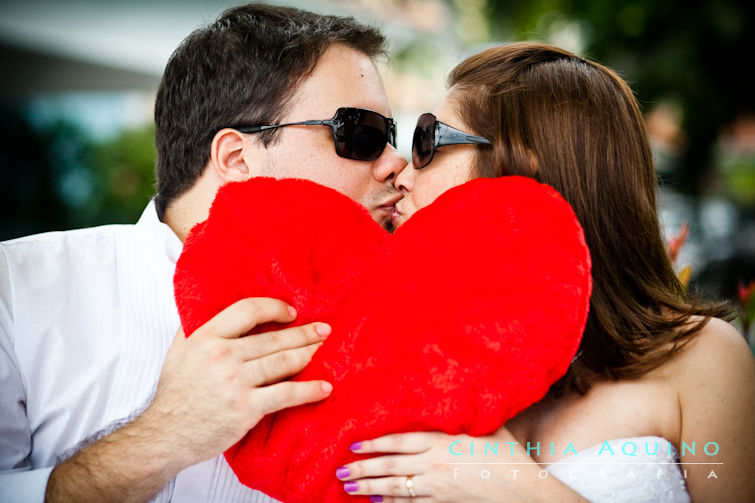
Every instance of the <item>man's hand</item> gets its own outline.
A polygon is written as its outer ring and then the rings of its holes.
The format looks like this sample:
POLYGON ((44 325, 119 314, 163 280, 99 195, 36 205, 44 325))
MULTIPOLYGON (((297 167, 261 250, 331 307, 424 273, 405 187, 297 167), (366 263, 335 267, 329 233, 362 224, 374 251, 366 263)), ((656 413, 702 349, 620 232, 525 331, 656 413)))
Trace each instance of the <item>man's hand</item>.
POLYGON ((180 330, 168 352, 153 402, 140 419, 157 428, 170 438, 173 450, 182 450, 182 457, 192 464, 216 456, 237 442, 267 414, 286 408, 324 399, 331 390, 329 383, 319 381, 305 382, 277 382, 302 370, 330 331, 327 325, 319 323, 251 336, 242 337, 256 326, 268 322, 288 323, 295 318, 295 311, 280 300, 258 298, 239 301, 223 311, 188 338, 180 330))
POLYGON ((313 354, 330 332, 329 325, 318 323, 245 337, 255 326, 270 322, 289 323, 295 319, 296 312, 282 301, 265 298, 243 299, 221 312, 187 339, 180 329, 166 356, 154 400, 143 414, 121 429, 91 445, 54 469, 48 483, 47 501, 74 501, 147 500, 182 469, 220 454, 239 440, 267 414, 289 407, 322 400, 330 394, 333 386, 323 381, 295 382, 281 380, 299 372, 308 364, 313 354))

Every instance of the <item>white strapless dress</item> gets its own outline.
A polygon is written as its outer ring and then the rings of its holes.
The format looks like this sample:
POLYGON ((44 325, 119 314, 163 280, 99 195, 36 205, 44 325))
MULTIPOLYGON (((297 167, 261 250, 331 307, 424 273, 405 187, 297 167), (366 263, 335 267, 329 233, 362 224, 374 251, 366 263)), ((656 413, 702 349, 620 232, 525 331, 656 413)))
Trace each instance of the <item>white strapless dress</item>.
POLYGON ((616 439, 581 450, 547 466, 547 471, 587 499, 596 503, 611 502, 649 502, 691 503, 690 497, 687 491, 678 453, 675 447, 664 438, 655 436, 616 439))

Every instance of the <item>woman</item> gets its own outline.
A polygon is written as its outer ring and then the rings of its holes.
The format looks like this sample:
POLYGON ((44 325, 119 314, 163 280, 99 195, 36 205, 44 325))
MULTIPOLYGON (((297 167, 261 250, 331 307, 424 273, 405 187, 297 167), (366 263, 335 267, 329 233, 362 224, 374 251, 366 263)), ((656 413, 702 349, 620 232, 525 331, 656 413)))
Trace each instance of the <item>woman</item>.
POLYGON ((571 204, 584 229, 592 257, 594 282, 589 319, 580 349, 569 370, 546 397, 510 421, 493 436, 485 439, 429 433, 406 433, 356 443, 351 449, 361 453, 394 453, 346 465, 337 473, 350 494, 373 495, 373 501, 404 501, 415 496, 424 501, 530 501, 535 500, 674 501, 755 501, 755 438, 751 424, 755 414, 755 361, 742 336, 720 318, 727 310, 687 301, 668 259, 657 219, 655 201, 656 176, 642 116, 630 88, 611 70, 557 48, 535 43, 522 43, 489 49, 462 62, 449 76, 449 90, 433 115, 422 115, 415 133, 412 165, 399 174, 394 184, 406 195, 398 204, 394 222, 397 226, 448 189, 475 177, 528 176, 555 187, 571 204), (485 442, 505 447, 506 456, 489 457, 485 442), (448 140, 449 127, 470 134, 448 140))

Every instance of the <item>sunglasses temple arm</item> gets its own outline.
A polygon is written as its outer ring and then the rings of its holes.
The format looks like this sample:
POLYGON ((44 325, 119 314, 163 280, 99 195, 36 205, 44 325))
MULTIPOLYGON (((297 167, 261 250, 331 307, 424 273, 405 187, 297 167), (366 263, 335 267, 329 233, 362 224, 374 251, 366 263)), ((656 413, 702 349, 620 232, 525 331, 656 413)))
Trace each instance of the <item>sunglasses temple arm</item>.
POLYGON ((443 124, 442 123, 436 134, 436 148, 446 145, 463 144, 490 144, 490 141, 483 137, 472 135, 443 124))
POLYGON ((302 125, 326 125, 330 126, 333 122, 330 120, 309 120, 297 122, 273 125, 255 126, 236 128, 239 132, 246 133, 254 133, 261 132, 266 130, 289 126, 302 125))

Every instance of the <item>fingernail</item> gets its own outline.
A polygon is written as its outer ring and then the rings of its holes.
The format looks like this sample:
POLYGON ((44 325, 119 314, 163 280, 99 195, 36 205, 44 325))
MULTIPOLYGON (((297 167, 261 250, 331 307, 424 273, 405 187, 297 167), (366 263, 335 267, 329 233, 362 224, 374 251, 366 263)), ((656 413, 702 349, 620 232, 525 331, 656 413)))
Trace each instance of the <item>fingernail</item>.
POLYGON ((350 471, 348 468, 344 467, 339 467, 336 472, 336 474, 337 478, 342 479, 348 478, 350 475, 350 471))
POLYGON ((344 484, 344 490, 347 492, 354 492, 358 490, 358 483, 354 482, 348 482, 344 484))
POLYGON ((361 442, 356 442, 351 445, 350 448, 351 451, 357 451, 361 449, 362 447, 362 442, 360 441, 361 442))
POLYGON ((323 383, 322 381, 321 387, 324 393, 329 394, 332 392, 333 388, 332 384, 324 381, 323 383))
POLYGON ((331 327, 326 324, 320 323, 315 326, 316 331, 320 336, 324 337, 328 336, 331 332, 331 327))
POLYGON ((297 313, 297 311, 294 307, 289 305, 288 308, 288 310, 291 315, 291 316, 296 317, 297 313))
POLYGON ((378 495, 372 495, 374 496, 370 496, 370 501, 376 503, 381 502, 383 501, 383 497, 378 495))

